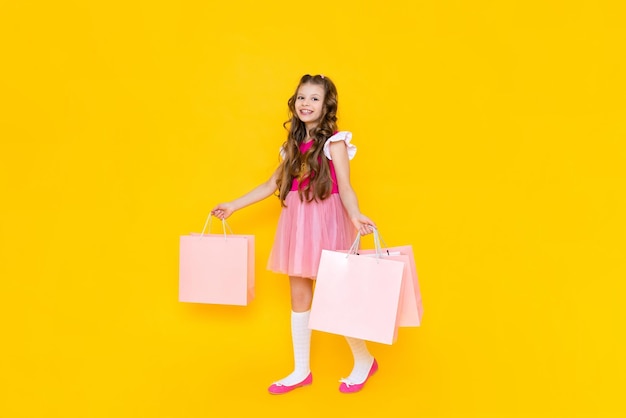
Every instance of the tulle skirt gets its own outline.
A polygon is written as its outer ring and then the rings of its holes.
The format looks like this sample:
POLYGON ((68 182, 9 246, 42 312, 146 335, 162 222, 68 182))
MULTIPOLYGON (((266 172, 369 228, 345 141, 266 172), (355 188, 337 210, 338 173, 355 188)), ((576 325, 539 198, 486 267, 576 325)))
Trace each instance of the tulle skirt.
POLYGON ((274 242, 270 255, 267 268, 272 271, 293 276, 305 277, 313 279, 316 277, 322 250, 348 250, 355 239, 357 232, 349 218, 337 193, 321 201, 301 202, 297 191, 291 191, 287 196, 284 207, 280 215, 274 242))

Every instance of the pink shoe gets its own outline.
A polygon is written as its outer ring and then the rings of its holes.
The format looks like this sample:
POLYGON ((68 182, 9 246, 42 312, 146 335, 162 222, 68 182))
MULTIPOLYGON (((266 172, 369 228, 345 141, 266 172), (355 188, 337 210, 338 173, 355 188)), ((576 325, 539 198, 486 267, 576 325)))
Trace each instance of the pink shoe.
POLYGON ((378 370, 378 364, 375 358, 374 361, 366 378, 362 383, 358 384, 354 384, 350 383, 344 379, 341 380, 341 384, 338 390, 342 393, 353 393, 358 392, 362 389, 369 378, 371 376, 378 370))
POLYGON ((299 383, 290 386, 277 383, 272 384, 268 389, 270 394, 284 394, 289 392, 297 388, 312 384, 312 375, 311 371, 304 380, 299 383))

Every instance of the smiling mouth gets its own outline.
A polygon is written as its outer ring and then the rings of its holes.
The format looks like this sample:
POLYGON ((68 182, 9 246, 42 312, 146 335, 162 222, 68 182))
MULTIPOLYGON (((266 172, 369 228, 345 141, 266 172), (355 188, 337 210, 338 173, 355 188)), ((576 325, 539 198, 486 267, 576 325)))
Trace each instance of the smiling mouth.
POLYGON ((309 115, 313 113, 313 111, 312 110, 302 109, 301 108, 300 113, 304 115, 309 115))

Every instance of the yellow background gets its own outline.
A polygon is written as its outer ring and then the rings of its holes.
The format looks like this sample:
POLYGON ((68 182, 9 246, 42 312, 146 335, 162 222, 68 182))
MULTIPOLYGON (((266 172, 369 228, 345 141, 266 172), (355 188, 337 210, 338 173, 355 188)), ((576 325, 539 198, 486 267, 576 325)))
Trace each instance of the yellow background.
POLYGON ((0 7, 0 83, 1 290, 0 417, 184 417, 269 415, 291 417, 352 416, 482 417, 622 417, 625 376, 624 316, 626 135, 626 9, 624 1, 325 1, 70 1, 25 1, 3 1, 0 7), (267 178, 277 164, 289 96, 303 73, 325 73, 338 84, 341 129, 352 131, 359 151, 352 165, 352 178, 363 212, 375 219, 388 245, 413 244, 425 307, 423 327, 402 329, 395 345, 369 344, 382 369, 360 395, 339 395, 337 380, 351 371, 351 355, 342 337, 314 332, 312 356, 315 385, 278 398, 266 394, 266 386, 291 370, 288 281, 264 269, 280 207, 274 197, 235 214, 229 221, 235 233, 256 235, 256 298, 248 308, 178 303, 178 236, 200 230, 209 210, 218 202, 236 197, 267 178))

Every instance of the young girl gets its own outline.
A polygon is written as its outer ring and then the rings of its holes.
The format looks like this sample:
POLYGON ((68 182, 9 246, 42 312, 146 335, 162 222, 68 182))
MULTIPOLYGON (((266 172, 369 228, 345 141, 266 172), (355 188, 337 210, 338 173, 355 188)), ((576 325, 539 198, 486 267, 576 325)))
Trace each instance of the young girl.
MULTIPOLYGON (((218 204, 210 213, 221 219, 227 218, 235 211, 264 199, 277 192, 282 208, 267 269, 289 276, 291 297, 291 330, 295 366, 293 372, 272 384, 268 389, 271 394, 283 394, 312 383, 310 367, 310 350, 311 330, 307 327, 313 294, 313 282, 316 277, 322 249, 335 250, 346 250, 350 248, 357 231, 363 235, 372 233, 375 223, 360 212, 357 197, 350 183, 349 161, 356 154, 356 148, 351 142, 351 132, 337 130, 337 90, 332 81, 323 75, 303 75, 294 94, 288 101, 290 119, 284 125, 289 127, 288 137, 281 150, 282 162, 269 179, 246 194, 230 202, 218 204)), ((354 357, 354 366, 350 375, 340 380, 339 390, 343 393, 358 392, 379 366, 367 349, 365 341, 346 337, 354 357)))

